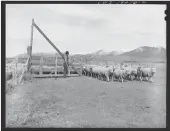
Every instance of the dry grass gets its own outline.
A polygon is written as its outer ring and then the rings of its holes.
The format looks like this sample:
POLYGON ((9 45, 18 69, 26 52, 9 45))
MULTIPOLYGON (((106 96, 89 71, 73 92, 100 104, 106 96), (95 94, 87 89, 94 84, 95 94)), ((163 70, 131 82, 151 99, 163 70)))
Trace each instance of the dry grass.
POLYGON ((82 127, 86 128, 101 127, 131 127, 129 128, 142 127, 140 128, 147 127, 162 128, 166 127, 166 90, 165 67, 159 65, 156 75, 153 79, 154 83, 145 82, 140 83, 139 81, 121 83, 117 82, 106 82, 84 76, 80 77, 74 77, 51 79, 32 79, 32 82, 28 82, 24 84, 19 85, 15 87, 12 94, 6 94, 6 109, 7 111, 6 118, 7 127, 82 127))

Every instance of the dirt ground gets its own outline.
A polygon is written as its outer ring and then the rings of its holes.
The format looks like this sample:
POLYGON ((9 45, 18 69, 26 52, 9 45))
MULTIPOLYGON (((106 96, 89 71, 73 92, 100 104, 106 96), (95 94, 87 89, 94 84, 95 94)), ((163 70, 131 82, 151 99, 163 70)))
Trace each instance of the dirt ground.
POLYGON ((102 81, 92 78, 84 76, 78 77, 59 78, 45 79, 35 79, 31 82, 23 84, 18 85, 11 92, 6 94, 6 126, 9 127, 82 127, 89 128, 97 127, 120 128, 165 128, 166 126, 166 66, 160 63, 157 67, 157 71, 153 79, 154 82, 152 83, 144 81, 143 82, 135 81, 134 82, 128 81, 122 83, 114 81, 112 82, 106 82, 102 81))

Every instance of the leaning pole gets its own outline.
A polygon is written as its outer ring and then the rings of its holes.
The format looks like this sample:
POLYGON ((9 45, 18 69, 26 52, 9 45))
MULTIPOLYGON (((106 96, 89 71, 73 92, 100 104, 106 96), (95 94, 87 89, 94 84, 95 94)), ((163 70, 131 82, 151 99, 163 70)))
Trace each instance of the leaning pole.
POLYGON ((29 52, 28 50, 28 55, 29 59, 28 62, 28 66, 27 70, 30 74, 31 70, 31 64, 32 56, 32 52, 33 38, 33 27, 34 19, 32 19, 31 32, 30 42, 30 46, 28 48, 29 52))
MULTIPOLYGON (((29 73, 30 71, 31 63, 32 51, 33 37, 33 27, 35 27, 39 32, 48 42, 60 55, 64 61, 64 63, 66 63, 67 64, 66 60, 64 56, 60 51, 52 42, 43 32, 34 21, 34 19, 32 19, 31 34, 30 47, 30 51, 29 56, 30 58, 28 66, 29 64, 28 69, 29 73)), ((69 63, 70 66, 77 72, 80 77, 81 75, 81 73, 77 71, 73 64, 71 63, 69 63)), ((67 66, 68 68, 68 65, 67 66)))

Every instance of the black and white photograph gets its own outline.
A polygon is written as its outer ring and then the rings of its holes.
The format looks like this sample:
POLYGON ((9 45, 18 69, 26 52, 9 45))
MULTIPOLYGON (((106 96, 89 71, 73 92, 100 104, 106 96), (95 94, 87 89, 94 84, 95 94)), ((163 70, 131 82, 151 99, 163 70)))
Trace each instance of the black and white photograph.
POLYGON ((166 5, 162 4, 6 4, 6 22, 5 33, 6 39, 5 48, 6 52, 5 61, 6 70, 5 105, 5 126, 12 128, 110 128, 166 128, 166 66, 167 62, 166 51, 166 24, 165 15, 166 5))

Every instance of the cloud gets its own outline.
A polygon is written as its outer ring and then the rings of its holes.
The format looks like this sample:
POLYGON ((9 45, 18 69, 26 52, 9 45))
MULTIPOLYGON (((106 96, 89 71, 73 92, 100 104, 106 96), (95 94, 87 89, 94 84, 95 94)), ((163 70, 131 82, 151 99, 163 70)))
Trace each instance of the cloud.
MULTIPOLYGON (((17 55, 26 51, 26 47, 29 45, 31 32, 31 21, 33 17, 36 23, 58 48, 62 51, 68 50, 72 53, 86 53, 93 52, 97 50, 104 49, 110 51, 116 51, 128 49, 133 49, 143 45, 158 46, 166 46, 165 39, 166 41, 166 24, 164 18, 165 16, 164 11, 166 7, 163 5, 98 5, 88 5, 58 4, 45 4, 47 5, 41 4, 42 5, 37 4, 33 5, 33 4, 18 4, 13 5, 7 5, 7 9, 6 32, 6 38, 8 41, 6 51, 7 49, 7 56, 17 55)), ((33 52, 51 52, 55 51, 34 27, 34 35, 33 52)))

